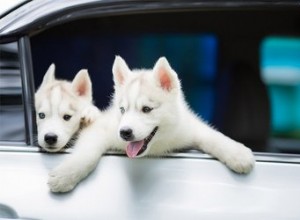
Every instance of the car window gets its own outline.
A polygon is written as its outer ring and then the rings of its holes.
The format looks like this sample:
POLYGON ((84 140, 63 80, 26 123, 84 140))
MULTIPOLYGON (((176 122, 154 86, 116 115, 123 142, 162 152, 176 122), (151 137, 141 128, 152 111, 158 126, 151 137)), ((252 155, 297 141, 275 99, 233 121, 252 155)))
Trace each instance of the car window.
MULTIPOLYGON (((42 80, 44 74, 50 64, 55 62, 57 69, 57 77, 71 80, 78 70, 84 68, 88 68, 93 84, 93 93, 96 105, 102 109, 108 105, 113 89, 112 73, 111 69, 115 55, 121 55, 126 61, 130 68, 152 68, 156 60, 161 56, 166 56, 172 66, 179 75, 186 98, 192 109, 206 121, 214 127, 232 138, 245 144, 257 152, 281 152, 279 145, 285 146, 287 142, 282 142, 282 138, 278 139, 274 132, 274 111, 277 111, 273 104, 273 99, 269 84, 263 79, 265 66, 261 60, 265 49, 260 49, 268 32, 274 32, 278 29, 286 30, 294 27, 285 25, 293 22, 298 15, 291 13, 291 17, 283 19, 275 13, 263 13, 255 10, 255 17, 252 12, 245 11, 241 12, 227 11, 219 12, 193 12, 169 13, 103 17, 78 20, 55 26, 30 37, 31 44, 35 86, 38 87, 42 80), (275 22, 271 22, 264 16, 271 16, 275 22), (256 26, 252 25, 254 18, 257 22, 256 26)), ((292 143, 298 147, 283 152, 287 153, 300 153, 299 137, 295 136, 292 143)), ((292 99, 295 105, 299 105, 299 99, 292 99)), ((287 76, 283 73, 282 78, 287 76)))
POLYGON ((20 66, 18 54, 18 47, 17 43, 11 43, 7 44, 1 44, 0 47, 0 123, 1 127, 0 132, 0 141, 17 142, 25 142, 25 128, 24 113, 22 95, 22 87, 20 70, 20 66))

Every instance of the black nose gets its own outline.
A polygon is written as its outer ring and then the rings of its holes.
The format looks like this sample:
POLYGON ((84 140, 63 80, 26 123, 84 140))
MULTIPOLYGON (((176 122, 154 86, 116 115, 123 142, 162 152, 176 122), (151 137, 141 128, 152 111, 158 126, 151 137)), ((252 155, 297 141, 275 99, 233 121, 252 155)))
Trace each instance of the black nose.
POLYGON ((45 142, 50 145, 52 145, 56 143, 57 142, 57 138, 58 138, 56 134, 52 133, 47 133, 44 137, 45 142))
POLYGON ((128 127, 123 127, 125 128, 120 129, 120 135, 124 140, 129 141, 133 139, 133 133, 132 129, 128 127))

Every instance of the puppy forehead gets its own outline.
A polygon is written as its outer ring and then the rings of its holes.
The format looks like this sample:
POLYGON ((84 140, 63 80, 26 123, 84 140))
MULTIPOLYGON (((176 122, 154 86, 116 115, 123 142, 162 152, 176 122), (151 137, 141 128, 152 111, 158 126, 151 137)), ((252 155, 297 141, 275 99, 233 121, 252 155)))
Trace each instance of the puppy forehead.
POLYGON ((134 78, 127 82, 127 84, 122 92, 121 91, 122 96, 121 101, 123 102, 127 102, 132 105, 136 105, 138 103, 143 102, 148 102, 152 100, 156 100, 157 99, 156 94, 157 94, 156 90, 158 89, 156 85, 151 72, 147 71, 138 71, 140 72, 136 72, 136 74, 134 78))
POLYGON ((39 97, 36 101, 36 111, 46 111, 46 110, 50 111, 50 100, 45 97, 39 97))
POLYGON ((141 92, 142 85, 141 84, 141 79, 139 78, 135 78, 133 79, 127 83, 121 92, 121 98, 120 103, 121 101, 122 105, 136 106, 138 101, 139 102, 142 99, 144 99, 144 95, 141 92))
POLYGON ((138 78, 133 79, 135 80, 130 81, 128 86, 127 89, 128 93, 127 91, 128 99, 131 100, 135 100, 138 95, 140 92, 140 79, 138 78))
POLYGON ((63 86, 55 86, 53 87, 47 91, 44 96, 39 98, 39 101, 41 108, 50 110, 54 113, 55 112, 67 111, 68 110, 73 106, 75 106, 71 104, 74 102, 74 98, 70 94, 65 91, 65 87, 64 89, 63 86))
POLYGON ((52 106, 58 106, 60 104, 62 97, 62 93, 61 88, 57 86, 58 87, 54 87, 51 92, 50 98, 52 106))
POLYGON ((57 104, 55 105, 57 109, 58 112, 62 114, 68 113, 72 114, 72 112, 76 112, 81 107, 81 103, 77 100, 71 95, 62 91, 61 92, 61 97, 57 104))

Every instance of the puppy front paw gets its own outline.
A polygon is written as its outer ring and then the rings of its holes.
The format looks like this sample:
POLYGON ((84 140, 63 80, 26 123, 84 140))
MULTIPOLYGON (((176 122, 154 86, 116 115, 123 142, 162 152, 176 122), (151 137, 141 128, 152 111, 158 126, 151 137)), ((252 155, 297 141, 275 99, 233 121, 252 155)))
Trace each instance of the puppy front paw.
POLYGON ((255 161, 254 156, 251 150, 243 145, 244 144, 239 144, 234 147, 234 151, 233 149, 228 156, 225 161, 225 163, 229 168, 238 173, 242 173, 246 174, 250 172, 254 167, 255 165, 255 161))
POLYGON ((76 185, 77 183, 74 173, 70 173, 70 170, 63 169, 59 168, 55 169, 49 173, 48 183, 49 189, 50 187, 51 192, 60 193, 71 191, 76 185))
POLYGON ((83 110, 81 116, 82 121, 85 126, 87 126, 92 123, 97 119, 100 114, 100 110, 95 106, 94 105, 90 105, 88 106, 84 109, 83 110))

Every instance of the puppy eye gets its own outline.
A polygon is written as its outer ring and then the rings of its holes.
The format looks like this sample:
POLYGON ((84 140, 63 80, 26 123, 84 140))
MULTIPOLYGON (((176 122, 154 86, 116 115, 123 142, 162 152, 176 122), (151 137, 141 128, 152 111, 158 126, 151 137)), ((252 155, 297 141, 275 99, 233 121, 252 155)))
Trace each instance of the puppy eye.
POLYGON ((142 109, 143 114, 144 113, 148 113, 152 111, 154 109, 152 108, 147 106, 143 106, 142 109))
POLYGON ((39 113, 38 115, 40 119, 44 119, 45 118, 45 114, 43 113, 39 113))
POLYGON ((71 115, 67 115, 67 114, 63 116, 63 118, 65 121, 69 121, 70 120, 72 116, 71 115))
POLYGON ((125 108, 124 107, 120 107, 121 114, 124 114, 125 112, 125 108))

